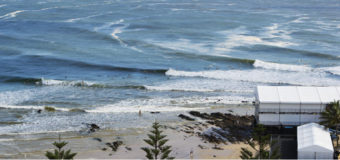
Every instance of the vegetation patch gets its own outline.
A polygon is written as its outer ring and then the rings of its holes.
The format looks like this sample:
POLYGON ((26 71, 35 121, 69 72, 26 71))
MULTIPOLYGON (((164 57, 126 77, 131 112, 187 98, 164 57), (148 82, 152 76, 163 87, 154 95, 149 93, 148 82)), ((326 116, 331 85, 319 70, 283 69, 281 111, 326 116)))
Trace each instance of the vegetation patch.
POLYGON ((70 109, 69 112, 86 112, 86 111, 82 109, 74 108, 75 109, 70 109))
POLYGON ((49 112, 55 112, 57 110, 55 108, 47 106, 45 106, 44 109, 45 110, 49 112))

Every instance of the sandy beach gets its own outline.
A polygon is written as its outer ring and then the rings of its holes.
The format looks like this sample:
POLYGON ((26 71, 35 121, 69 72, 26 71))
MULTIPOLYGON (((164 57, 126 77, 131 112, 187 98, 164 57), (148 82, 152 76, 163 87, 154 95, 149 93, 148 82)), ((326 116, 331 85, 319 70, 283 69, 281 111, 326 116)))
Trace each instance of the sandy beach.
MULTIPOLYGON (((150 129, 149 127, 145 128, 130 128, 117 130, 101 129, 95 132, 89 134, 83 135, 78 132, 69 132, 61 133, 62 139, 70 143, 65 148, 71 148, 73 152, 78 152, 76 158, 83 159, 136 159, 145 158, 145 153, 139 148, 147 146, 143 139, 147 138, 147 134, 150 129), (116 152, 112 151, 105 143, 112 142, 118 140, 123 141, 123 145, 120 146, 116 152)), ((203 132, 209 128, 214 127, 214 125, 205 124, 203 119, 193 117, 196 121, 189 121, 178 118, 178 122, 161 122, 163 130, 169 140, 167 144, 172 146, 172 156, 181 159, 191 159, 190 152, 192 152, 192 158, 197 159, 223 159, 230 158, 234 159, 239 157, 241 147, 247 147, 247 145, 242 142, 231 143, 229 142, 217 144, 215 143, 211 143, 197 134, 200 130, 203 132)), ((33 135, 22 135, 22 139, 7 142, 7 146, 2 142, 3 147, 8 147, 9 154, 0 156, 0 158, 37 159, 43 158, 46 151, 53 149, 52 142, 58 139, 58 133, 47 133, 49 134, 33 135), (13 150, 14 143, 22 152, 18 153, 13 150)), ((236 115, 244 115, 249 114, 253 110, 252 106, 231 106, 227 107, 217 107, 201 112, 211 112, 232 113, 236 115)), ((189 116, 188 112, 183 112, 183 114, 189 116)))

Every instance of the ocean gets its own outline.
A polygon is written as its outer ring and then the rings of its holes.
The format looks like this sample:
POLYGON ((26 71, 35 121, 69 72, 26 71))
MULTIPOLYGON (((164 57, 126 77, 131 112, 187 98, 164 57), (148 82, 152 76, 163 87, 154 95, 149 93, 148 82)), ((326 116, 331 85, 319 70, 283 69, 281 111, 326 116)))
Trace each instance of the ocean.
POLYGON ((254 91, 257 85, 282 85, 327 86, 340 85, 340 0, 283 0, 279 1, 267 0, 246 0, 242 1, 218 0, 100 0, 93 1, 87 0, 0 0, 0 137, 7 138, 11 135, 74 131, 78 131, 84 128, 84 123, 95 123, 105 129, 114 129, 146 127, 156 119, 148 112, 162 112, 157 118, 166 121, 174 120, 177 113, 192 110, 202 110, 217 106, 221 107, 242 104, 251 105, 254 100, 254 91), (38 111, 46 106, 57 108, 55 112, 38 111), (139 109, 145 116, 138 118, 139 109), (84 112, 70 112, 74 108, 84 112))

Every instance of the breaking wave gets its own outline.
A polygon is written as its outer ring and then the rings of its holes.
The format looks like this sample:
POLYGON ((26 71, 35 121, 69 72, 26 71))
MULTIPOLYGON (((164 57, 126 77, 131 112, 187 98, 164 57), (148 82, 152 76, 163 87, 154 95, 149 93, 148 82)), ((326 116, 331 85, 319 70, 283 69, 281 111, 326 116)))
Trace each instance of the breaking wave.
POLYGON ((242 81, 262 83, 286 84, 297 85, 318 85, 322 86, 329 85, 339 85, 340 81, 335 79, 329 78, 325 73, 315 72, 281 72, 273 70, 254 69, 252 70, 219 70, 197 71, 184 71, 169 69, 166 73, 167 76, 191 77, 198 77, 214 79, 234 80, 238 81, 242 81))
POLYGON ((292 71, 305 72, 314 70, 312 68, 307 66, 301 65, 283 64, 268 62, 263 61, 259 60, 255 60, 255 62, 253 64, 254 67, 257 68, 270 69, 275 70, 292 71))

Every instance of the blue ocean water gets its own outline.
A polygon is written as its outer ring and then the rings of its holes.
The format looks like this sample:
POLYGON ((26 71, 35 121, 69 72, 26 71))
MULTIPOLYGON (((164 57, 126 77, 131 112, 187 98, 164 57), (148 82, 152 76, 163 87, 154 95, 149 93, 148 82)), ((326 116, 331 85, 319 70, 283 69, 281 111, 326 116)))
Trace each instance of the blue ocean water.
POLYGON ((95 1, 85 0, 0 0, 0 134, 28 133, 79 130, 82 123, 96 123, 107 128, 143 127, 147 121, 153 121, 153 117, 146 117, 137 121, 135 115, 140 110, 147 112, 151 111, 174 112, 208 108, 212 105, 226 106, 232 104, 251 103, 254 99, 254 88, 258 85, 288 85, 327 86, 340 84, 340 0, 303 0, 299 1, 287 0, 278 1, 264 0, 246 0, 242 1, 220 0, 99 0, 95 1), (35 111, 51 105, 61 112, 39 114, 35 111), (85 110, 85 113, 68 111, 75 108, 85 110))

